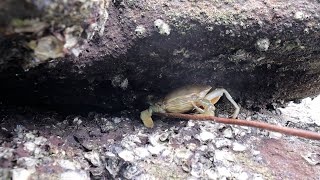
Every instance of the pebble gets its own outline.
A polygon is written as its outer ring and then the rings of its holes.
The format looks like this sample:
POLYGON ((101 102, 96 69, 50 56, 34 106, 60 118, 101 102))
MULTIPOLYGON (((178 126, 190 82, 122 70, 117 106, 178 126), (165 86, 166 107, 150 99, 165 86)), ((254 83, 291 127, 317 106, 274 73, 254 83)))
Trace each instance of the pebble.
POLYGON ((29 151, 29 152, 33 152, 35 150, 36 146, 37 145, 32 142, 28 142, 24 143, 24 145, 25 149, 29 151))
POLYGON ((84 153, 84 157, 89 161, 90 161, 91 165, 92 163, 93 165, 99 167, 97 166, 101 166, 101 162, 99 154, 97 152, 91 151, 92 152, 88 152, 84 153))
POLYGON ((125 164, 120 171, 120 174, 126 179, 135 179, 133 178, 141 174, 143 170, 139 167, 135 165, 130 163, 131 164, 125 164))
POLYGON ((223 135, 225 138, 229 138, 230 139, 234 137, 233 134, 232 129, 230 128, 228 128, 223 131, 223 135))
POLYGON ((150 156, 150 153, 146 148, 140 147, 136 148, 135 147, 134 152, 135 154, 142 159, 144 159, 150 156))
POLYGON ((177 158, 185 160, 189 159, 192 155, 193 154, 190 150, 184 149, 178 149, 177 151, 176 149, 175 155, 177 158))
POLYGON ((294 15, 294 19, 297 20, 301 21, 302 20, 304 19, 304 13, 300 11, 297 11, 294 15))
POLYGON ((191 166, 191 175, 198 178, 201 177, 202 174, 203 164, 198 162, 197 163, 193 163, 191 166))
POLYGON ((280 139, 282 136, 282 134, 277 132, 269 132, 269 137, 273 139, 280 139))
POLYGON ((317 165, 320 164, 320 154, 316 153, 309 153, 305 155, 301 155, 309 164, 315 166, 313 165, 317 165))
POLYGON ((35 157, 29 156, 31 157, 24 157, 18 158, 17 163, 19 166, 28 167, 28 168, 32 168, 36 167, 36 166, 38 163, 37 159, 35 157))
POLYGON ((249 175, 245 172, 241 172, 237 177, 238 180, 245 180, 249 179, 249 175))
POLYGON ((206 131, 202 131, 199 136, 199 138, 202 142, 203 141, 213 140, 215 137, 213 133, 206 131))
POLYGON ((217 180, 218 178, 218 176, 216 172, 210 169, 209 169, 205 171, 206 176, 207 174, 208 179, 213 180, 217 180))
POLYGON ((73 162, 69 160, 64 160, 62 159, 58 161, 59 164, 62 168, 70 170, 76 170, 77 168, 76 169, 76 164, 73 162))
POLYGON ((151 146, 150 144, 147 148, 149 152, 153 155, 159 155, 165 148, 165 146, 161 145, 151 146))
POLYGON ((233 162, 234 160, 234 156, 230 151, 224 150, 216 150, 214 154, 214 157, 215 161, 220 161, 225 162, 226 160, 229 161, 233 162))
POLYGON ((217 167, 217 170, 219 178, 217 179, 220 179, 224 177, 228 178, 231 177, 231 174, 229 170, 225 167, 217 167))
POLYGON ((232 148, 234 151, 241 152, 246 150, 246 147, 243 145, 239 143, 235 142, 233 144, 233 148, 232 148))
POLYGON ((11 170, 12 176, 12 180, 28 180, 30 176, 34 171, 35 170, 29 170, 21 168, 15 168, 17 169, 13 169, 11 170))
POLYGON ((36 145, 40 145, 44 144, 47 140, 47 139, 41 136, 40 137, 36 137, 34 140, 34 142, 36 145))
POLYGON ((89 176, 83 171, 69 171, 62 173, 60 176, 60 180, 90 180, 89 176))
POLYGON ((124 150, 122 151, 118 154, 120 158, 121 158, 126 161, 133 162, 135 158, 133 152, 132 151, 124 150))
POLYGON ((228 139, 218 139, 220 140, 216 140, 215 144, 216 148, 229 147, 232 145, 232 141, 228 139))

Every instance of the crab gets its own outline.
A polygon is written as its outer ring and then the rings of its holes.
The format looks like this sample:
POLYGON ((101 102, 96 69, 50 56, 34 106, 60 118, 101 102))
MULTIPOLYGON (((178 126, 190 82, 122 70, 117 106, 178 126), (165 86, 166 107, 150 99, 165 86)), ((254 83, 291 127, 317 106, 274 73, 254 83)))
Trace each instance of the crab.
POLYGON ((152 105, 147 109, 141 112, 140 117, 146 127, 151 128, 154 126, 152 115, 154 113, 185 113, 190 111, 195 110, 196 113, 205 115, 209 115, 214 116, 215 114, 215 108, 214 104, 216 104, 220 98, 224 94, 227 98, 234 106, 235 110, 232 116, 233 119, 236 119, 239 113, 240 109, 237 103, 236 103, 228 92, 228 91, 222 88, 218 88, 210 92, 212 88, 211 86, 203 85, 190 85, 192 86, 187 86, 177 89, 170 93, 162 100, 152 105))

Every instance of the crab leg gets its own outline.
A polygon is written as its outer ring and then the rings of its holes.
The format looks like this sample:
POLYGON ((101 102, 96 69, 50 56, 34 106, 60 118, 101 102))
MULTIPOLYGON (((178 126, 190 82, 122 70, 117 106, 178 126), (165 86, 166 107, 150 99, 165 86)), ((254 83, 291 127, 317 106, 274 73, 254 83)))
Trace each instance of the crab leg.
POLYGON ((215 115, 214 110, 215 112, 215 108, 214 104, 213 104, 208 100, 204 99, 203 101, 203 99, 196 102, 205 108, 203 109, 199 107, 193 102, 191 102, 194 108, 200 113, 205 115, 209 115, 213 116, 215 115))
POLYGON ((232 103, 235 108, 235 110, 232 116, 233 119, 237 118, 238 114, 239 114, 240 108, 237 103, 236 103, 228 92, 228 91, 222 88, 218 88, 213 91, 209 93, 205 96, 205 99, 210 101, 214 104, 218 101, 223 94, 226 96, 228 100, 232 103))
POLYGON ((153 128, 154 125, 153 120, 151 117, 152 115, 152 109, 150 108, 148 109, 147 109, 141 112, 140 117, 146 127, 151 128, 153 128))

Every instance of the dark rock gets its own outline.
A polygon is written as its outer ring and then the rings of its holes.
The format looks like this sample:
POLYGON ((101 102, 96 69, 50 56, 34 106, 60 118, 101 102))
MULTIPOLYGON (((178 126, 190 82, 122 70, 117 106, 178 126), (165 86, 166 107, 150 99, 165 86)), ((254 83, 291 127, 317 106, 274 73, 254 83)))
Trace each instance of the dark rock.
MULTIPOLYGON (((0 37, 0 66, 1 102, 7 104, 45 105, 51 108, 69 112, 73 110, 90 111, 90 110, 115 112, 125 109, 143 109, 147 107, 146 99, 148 95, 162 96, 173 89, 188 84, 206 84, 227 89, 237 102, 243 105, 250 101, 249 107, 263 106, 279 100, 287 101, 320 94, 320 72, 319 3, 315 1, 293 1, 284 7, 285 2, 279 1, 270 3, 265 1, 223 2, 212 3, 206 2, 195 4, 189 1, 141 1, 112 1, 103 1, 109 15, 108 21, 102 21, 107 16, 96 9, 88 9, 89 14, 73 13, 64 10, 76 11, 82 5, 71 2, 61 5, 63 13, 58 17, 59 21, 47 13, 49 5, 40 4, 36 1, 25 1, 31 8, 18 14, 10 13, 10 19, 4 21, 0 37), (54 34, 68 39, 69 34, 65 31, 73 26, 83 29, 83 33, 78 36, 74 35, 78 40, 75 48, 69 48, 63 57, 52 60, 34 61, 33 49, 27 48, 24 43, 54 34), (40 32, 32 32, 29 36, 24 32, 18 34, 10 31, 12 19, 18 18, 22 20, 39 17, 44 14, 46 18, 40 18, 40 23, 47 18, 57 23, 51 27, 46 27, 40 32), (171 28, 166 31, 154 26, 154 21, 160 19, 171 28), (145 28, 145 34, 137 35, 135 31, 137 26, 145 28), (92 24, 97 23, 98 32, 93 33, 92 24), (76 19, 68 14, 79 14, 76 19)), ((16 12, 16 6, 9 6, 11 1, 6 1, 0 5, 5 6, 6 12, 16 12)))

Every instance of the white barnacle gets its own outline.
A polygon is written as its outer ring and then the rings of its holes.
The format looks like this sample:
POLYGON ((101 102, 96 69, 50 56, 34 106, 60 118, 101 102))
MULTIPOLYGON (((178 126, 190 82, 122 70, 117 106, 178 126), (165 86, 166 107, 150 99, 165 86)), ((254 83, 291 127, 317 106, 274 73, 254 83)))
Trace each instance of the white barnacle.
POLYGON ((158 19, 154 21, 154 26, 160 34, 165 35, 169 35, 171 30, 168 24, 163 21, 164 20, 158 19))

